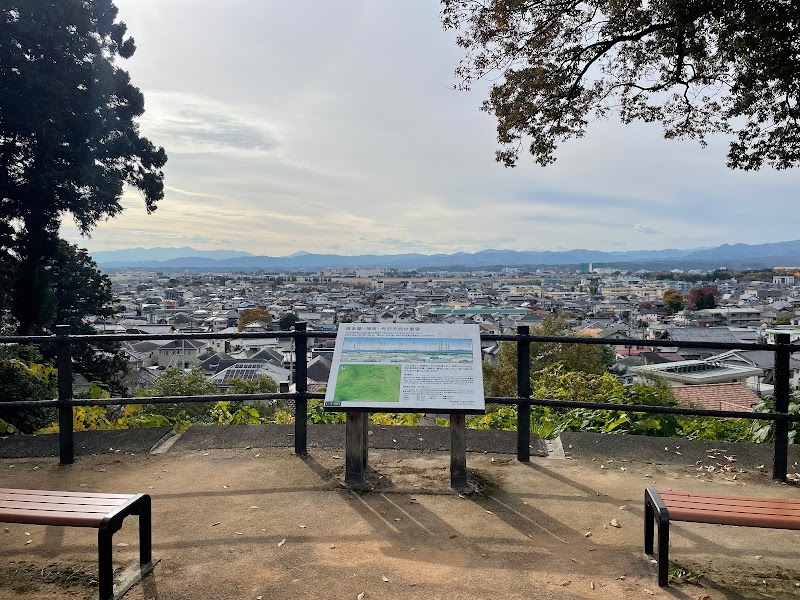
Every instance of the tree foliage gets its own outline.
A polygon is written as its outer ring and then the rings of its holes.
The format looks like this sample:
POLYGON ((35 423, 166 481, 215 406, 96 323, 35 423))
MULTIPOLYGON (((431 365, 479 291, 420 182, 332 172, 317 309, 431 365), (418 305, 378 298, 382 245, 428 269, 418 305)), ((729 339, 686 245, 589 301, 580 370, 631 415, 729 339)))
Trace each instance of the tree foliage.
POLYGON ((800 158, 800 54, 795 43, 800 22, 800 4, 783 0, 674 0, 646 1, 590 0, 582 3, 551 0, 443 0, 443 27, 458 31, 457 43, 467 54, 455 72, 462 88, 469 88, 479 79, 492 77, 493 85, 482 109, 498 118, 498 161, 514 167, 524 144, 540 165, 552 163, 559 143, 585 135, 589 121, 615 114, 625 124, 637 121, 661 123, 666 138, 696 139, 703 145, 708 135, 720 132, 732 135, 727 156, 728 167, 750 170, 767 165, 780 169, 796 166, 800 158))
POLYGON ((261 321, 270 324, 273 318, 271 314, 267 309, 255 308, 253 309, 246 309, 241 312, 238 322, 238 331, 242 331, 246 325, 254 322, 261 321))
POLYGON ((278 384, 271 378, 265 375, 263 375, 254 380, 232 379, 227 382, 229 386, 225 393, 232 394, 250 394, 273 393, 278 392, 278 384))
POLYGON ((0 10, 0 208, 0 221, 5 226, 14 225, 10 247, 21 262, 14 292, 19 334, 30 334, 42 330, 49 310, 46 302, 49 279, 44 267, 57 251, 61 216, 70 213, 82 233, 87 233, 101 220, 118 215, 123 210, 120 201, 125 183, 140 191, 148 212, 155 210, 157 202, 163 198, 163 171, 167 154, 140 135, 136 119, 144 113, 144 96, 131 82, 129 74, 117 65, 118 58, 130 58, 135 50, 134 40, 126 35, 126 24, 117 21, 117 9, 111 0, 6 0, 0 10))
POLYGON ((693 310, 710 309, 715 308, 720 297, 720 293, 716 287, 704 286, 690 289, 687 293, 687 303, 689 308, 693 310))
POLYGON ((289 330, 299 319, 298 315, 292 312, 284 313, 280 318, 279 323, 279 330, 289 330))
POLYGON ((667 289, 664 293, 662 298, 665 308, 674 313, 684 309, 685 303, 686 302, 682 293, 674 289, 667 289))
MULTIPOLYGON (((543 371, 551 368, 595 374, 604 374, 613 361, 613 354, 607 346, 583 344, 551 342, 541 343, 531 343, 531 365, 532 381, 543 371)), ((501 342, 496 365, 484 364, 484 387, 488 396, 517 396, 517 348, 515 342, 501 342)), ((573 335, 563 321, 553 318, 547 318, 539 325, 531 328, 531 335, 554 337, 573 335)))
POLYGON ((52 421, 55 416, 55 409, 47 408, 2 408, 2 402, 33 400, 47 400, 57 397, 57 370, 47 363, 37 348, 32 346, 7 345, 0 347, 0 388, 2 395, 0 406, 0 428, 4 429, 3 433, 11 433, 15 430, 22 433, 32 433, 52 421), (7 425, 11 425, 13 429, 8 429, 7 425))

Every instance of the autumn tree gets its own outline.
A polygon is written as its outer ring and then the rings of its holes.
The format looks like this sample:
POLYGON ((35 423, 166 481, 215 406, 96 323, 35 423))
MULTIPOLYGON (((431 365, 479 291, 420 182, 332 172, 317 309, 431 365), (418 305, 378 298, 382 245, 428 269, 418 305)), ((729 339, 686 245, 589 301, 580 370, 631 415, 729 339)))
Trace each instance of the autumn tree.
POLYGON ((665 291, 662 297, 665 308, 674 313, 684 309, 685 303, 684 294, 672 288, 665 291))
POLYGON ((245 327, 247 325, 254 322, 263 322, 267 324, 271 323, 273 318, 271 314, 267 309, 255 308, 253 309, 245 309, 240 314, 238 322, 238 331, 242 331, 245 327))
POLYGON ((720 294, 717 288, 708 286, 696 287, 689 290, 687 294, 687 303, 689 308, 693 310, 697 310, 715 308, 720 297, 720 294))
POLYGON ((88 234, 99 221, 118 215, 123 209, 120 201, 125 183, 140 192, 149 213, 163 197, 163 167, 167 158, 165 152, 140 135, 137 119, 144 111, 144 97, 117 62, 133 55, 136 47, 123 22, 117 21, 117 9, 111 0, 5 0, 0 8, 0 208, 0 221, 4 230, 11 226, 9 246, 20 264, 13 286, 13 310, 19 334, 31 334, 44 330, 52 306, 47 302, 50 280, 45 267, 57 253, 59 229, 63 215, 71 215, 82 233, 88 234))
POLYGON ((497 117, 498 143, 497 160, 508 166, 515 166, 524 145, 541 166, 553 162, 556 149, 563 141, 584 136, 590 121, 615 115, 625 124, 638 121, 661 123, 665 138, 694 139, 704 145, 709 134, 722 133, 732 136, 727 155, 728 167, 749 170, 767 165, 779 169, 796 166, 800 160, 800 57, 796 43, 800 20, 800 3, 781 0, 676 0, 619 2, 610 0, 563 2, 559 0, 442 0, 443 27, 458 32, 457 44, 467 53, 455 72, 461 88, 469 88, 482 78, 493 82, 482 109, 497 117))

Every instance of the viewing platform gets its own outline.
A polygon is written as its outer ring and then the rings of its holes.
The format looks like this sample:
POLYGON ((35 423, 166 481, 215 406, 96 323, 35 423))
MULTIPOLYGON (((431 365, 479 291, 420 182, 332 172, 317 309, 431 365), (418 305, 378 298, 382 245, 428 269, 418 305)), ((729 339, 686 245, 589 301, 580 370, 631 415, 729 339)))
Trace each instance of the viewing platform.
MULTIPOLYGON (((672 529, 673 586, 661 590, 656 584, 656 567, 643 553, 643 488, 675 488, 681 491, 798 499, 798 485, 773 482, 769 469, 771 446, 592 434, 565 434, 557 444, 547 446, 534 437, 528 465, 515 460, 515 432, 468 431, 468 464, 472 493, 457 494, 449 488, 446 427, 371 427, 369 491, 355 493, 344 486, 343 425, 310 425, 308 457, 293 455, 292 427, 266 426, 194 427, 176 439, 163 429, 75 433, 76 463, 59 466, 57 436, 0 440, 0 462, 5 487, 146 494, 152 495, 154 572, 129 592, 125 598, 169 600, 185 599, 380 598, 668 598, 796 598, 800 592, 800 566, 796 555, 800 532, 676 523, 672 529), (28 447, 26 458, 12 457, 28 447)), ((84 599, 96 594, 96 547, 93 530, 9 524, 0 538, 0 598, 84 599)), ((138 558, 136 519, 114 536, 114 566, 120 568, 138 558)), ((799 469, 800 453, 794 445, 789 451, 790 480, 799 469)))

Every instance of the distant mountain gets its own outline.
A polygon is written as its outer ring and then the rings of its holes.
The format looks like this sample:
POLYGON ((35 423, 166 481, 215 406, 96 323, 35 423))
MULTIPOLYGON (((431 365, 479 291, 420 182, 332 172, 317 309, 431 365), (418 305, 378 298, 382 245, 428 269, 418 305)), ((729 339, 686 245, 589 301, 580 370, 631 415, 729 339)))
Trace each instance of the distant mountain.
POLYGON ((318 270, 326 268, 390 268, 405 269, 430 268, 471 269, 493 267, 564 265, 575 265, 586 263, 623 265, 627 268, 711 268, 719 266, 751 268, 769 266, 789 266, 800 265, 800 240, 785 242, 755 245, 739 244, 700 249, 606 252, 581 249, 562 251, 519 251, 488 249, 473 253, 436 254, 430 255, 415 253, 388 255, 368 255, 348 256, 302 252, 283 257, 257 256, 250 253, 224 250, 214 251, 200 251, 189 248, 164 248, 120 250, 94 253, 93 258, 104 269, 143 268, 166 270, 188 269, 199 270, 318 270))
POLYGON ((137 248, 106 251, 99 251, 91 253, 92 257, 99 266, 110 263, 130 263, 146 261, 164 261, 178 258, 191 257, 202 257, 216 259, 226 259, 253 255, 245 251, 223 250, 199 250, 189 247, 181 247, 175 248, 161 247, 149 248, 135 247, 137 248))

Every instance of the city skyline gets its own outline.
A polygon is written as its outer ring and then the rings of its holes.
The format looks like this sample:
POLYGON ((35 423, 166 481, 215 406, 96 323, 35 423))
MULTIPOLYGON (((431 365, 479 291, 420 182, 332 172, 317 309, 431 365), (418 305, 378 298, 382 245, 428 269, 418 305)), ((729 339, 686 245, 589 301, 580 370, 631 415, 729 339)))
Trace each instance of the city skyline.
POLYGON ((339 6, 237 0, 223 5, 208 1, 116 0, 138 48, 133 58, 121 63, 144 93, 147 111, 141 121, 142 132, 167 150, 166 195, 155 214, 147 216, 140 197, 126 191, 123 216, 101 224, 89 239, 81 238, 68 217, 61 232, 68 240, 94 251, 132 247, 181 246, 242 250, 261 255, 284 256, 300 251, 343 254, 448 253, 495 248, 521 250, 694 248, 739 242, 752 244, 795 239, 799 219, 792 212, 800 175, 792 171, 732 172, 725 167, 726 140, 714 137, 706 150, 690 142, 665 141, 656 125, 621 126, 613 120, 591 124, 586 138, 563 145, 555 165, 542 169, 526 156, 515 170, 494 163, 494 119, 478 110, 488 87, 482 84, 470 93, 452 91, 453 71, 462 55, 452 33, 442 31, 436 3, 354 2, 339 6))

